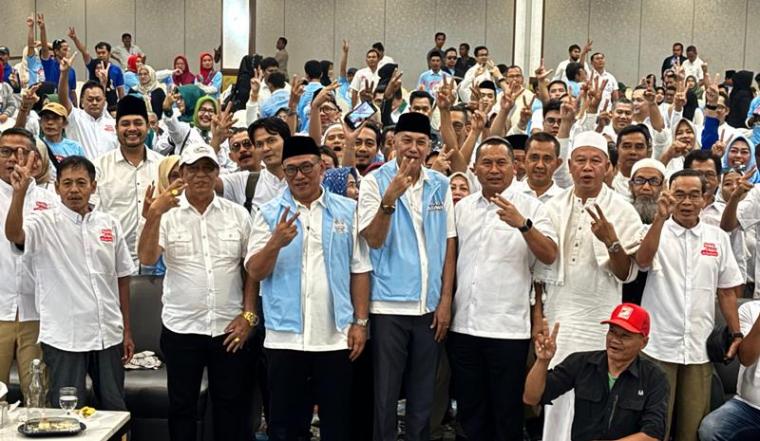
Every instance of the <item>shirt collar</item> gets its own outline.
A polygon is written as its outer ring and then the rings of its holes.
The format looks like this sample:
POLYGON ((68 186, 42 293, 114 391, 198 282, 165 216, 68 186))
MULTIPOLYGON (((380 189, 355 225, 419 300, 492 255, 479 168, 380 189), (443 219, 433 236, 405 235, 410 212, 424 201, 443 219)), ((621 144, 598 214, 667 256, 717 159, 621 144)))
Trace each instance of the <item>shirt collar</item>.
POLYGON ((701 236, 703 223, 700 221, 695 227, 688 229, 675 222, 672 218, 668 220, 669 227, 675 236, 679 237, 683 236, 687 232, 696 237, 701 236))
MULTIPOLYGON (((116 162, 125 162, 131 164, 126 158, 124 155, 120 145, 117 149, 116 158, 116 162)), ((138 167, 149 160, 148 155, 148 150, 149 150, 144 144, 143 147, 143 158, 140 164, 139 164, 135 167, 138 167)))
POLYGON ((91 203, 90 205, 90 212, 89 212, 83 216, 80 214, 72 210, 67 207, 61 202, 60 209, 62 214, 71 221, 78 225, 82 223, 89 218, 93 211, 94 207, 91 203))
MULTIPOLYGON (((609 373, 609 368, 607 354, 606 350, 604 351, 600 351, 590 356, 588 360, 588 363, 596 365, 599 370, 605 373, 609 373)), ((640 357, 637 355, 635 359, 629 365, 618 377, 618 378, 627 372, 639 379, 640 371, 640 357)))
POLYGON ((312 203, 310 207, 306 207, 306 205, 298 201, 294 198, 293 197, 293 202, 295 203, 297 208, 304 207, 302 208, 309 209, 313 209, 315 204, 319 205, 320 207, 324 208, 326 207, 325 200, 325 195, 326 191, 324 187, 322 185, 321 188, 321 193, 319 197, 314 201, 312 203))
POLYGON ((206 215, 210 210, 215 209, 221 209, 221 204, 216 194, 213 195, 213 199, 209 205, 206 209, 204 213, 199 213, 197 209, 190 204, 186 197, 186 194, 183 192, 181 196, 179 196, 179 208, 182 209, 190 210, 202 216, 206 215))

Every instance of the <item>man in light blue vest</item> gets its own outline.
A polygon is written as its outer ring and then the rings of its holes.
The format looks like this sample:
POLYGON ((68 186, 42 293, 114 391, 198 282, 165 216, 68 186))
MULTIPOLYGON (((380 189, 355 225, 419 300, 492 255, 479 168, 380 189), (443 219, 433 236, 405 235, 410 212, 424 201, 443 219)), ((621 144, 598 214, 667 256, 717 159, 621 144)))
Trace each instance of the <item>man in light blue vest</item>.
POLYGON ((402 380, 406 378, 406 441, 429 441, 429 425, 440 342, 446 337, 451 317, 452 292, 456 255, 456 231, 452 198, 447 178, 440 173, 423 168, 422 163, 430 151, 430 120, 421 113, 411 112, 402 115, 397 122, 395 138, 396 160, 387 163, 362 180, 359 201, 359 230, 371 248, 370 255, 373 266, 370 309, 373 322, 373 349, 375 404, 374 441, 396 441, 396 406, 401 390, 402 380))
POLYGON ((360 355, 366 342, 369 311, 369 273, 372 269, 367 244, 359 237, 356 219, 356 203, 352 200, 326 191, 321 185, 324 170, 318 146, 310 137, 294 136, 284 141, 282 163, 288 187, 280 196, 263 205, 255 215, 246 262, 246 269, 254 280, 260 281, 266 331, 264 346, 268 359, 269 386, 271 393, 269 424, 271 441, 294 441, 308 431, 312 404, 319 405, 321 439, 328 441, 349 441, 350 437, 352 362, 360 355))

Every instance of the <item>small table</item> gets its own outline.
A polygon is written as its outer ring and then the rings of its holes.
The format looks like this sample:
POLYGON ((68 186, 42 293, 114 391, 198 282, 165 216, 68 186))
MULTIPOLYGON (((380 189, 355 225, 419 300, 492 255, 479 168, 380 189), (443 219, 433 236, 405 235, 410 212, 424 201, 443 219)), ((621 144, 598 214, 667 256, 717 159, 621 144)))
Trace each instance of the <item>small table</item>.
MULTIPOLYGON (((66 440, 89 441, 106 441, 116 434, 123 428, 130 418, 130 413, 121 411, 104 411, 98 410, 95 414, 88 418, 84 419, 79 419, 87 426, 86 430, 76 436, 45 438, 47 440, 66 440)), ((21 440, 27 440, 32 439, 22 435, 18 431, 19 422, 14 422, 6 425, 0 431, 0 441, 21 440)), ((45 413, 48 416, 62 416, 65 412, 60 409, 47 409, 45 413)), ((18 414, 18 412, 24 412, 24 410, 18 410, 13 414, 18 414)))

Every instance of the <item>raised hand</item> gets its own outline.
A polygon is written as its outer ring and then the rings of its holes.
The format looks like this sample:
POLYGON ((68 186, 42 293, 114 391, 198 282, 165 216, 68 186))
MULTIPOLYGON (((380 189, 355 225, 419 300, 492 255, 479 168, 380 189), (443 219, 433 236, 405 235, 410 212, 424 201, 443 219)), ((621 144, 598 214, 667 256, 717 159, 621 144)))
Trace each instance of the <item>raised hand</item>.
POLYGON ((296 211, 295 215, 288 219, 288 215, 290 211, 290 207, 286 207, 284 210, 282 215, 272 234, 270 241, 273 245, 279 249, 288 245, 295 238, 298 233, 295 223, 300 214, 296 211))
POLYGON ((36 93, 42 83, 38 83, 31 86, 27 89, 22 90, 21 95, 22 102, 20 108, 28 110, 32 108, 40 99, 36 93))
POLYGON ((431 169, 437 171, 446 175, 449 172, 451 164, 450 157, 454 150, 441 150, 434 160, 431 166, 431 169))
POLYGON ((369 81, 369 79, 364 79, 364 86, 359 94, 361 101, 369 102, 373 102, 374 97, 375 81, 369 81))
POLYGON ((486 116, 481 110, 477 110, 473 112, 471 118, 472 120, 471 125, 471 129, 477 133, 481 132, 485 128, 486 120, 486 116))
POLYGON ((60 61, 60 71, 63 72, 68 72, 68 71, 71 67, 75 58, 78 53, 78 52, 75 51, 72 55, 71 57, 62 57, 60 61))
POLYGON ((750 180, 755 173, 757 166, 752 166, 742 177, 738 182, 736 187, 732 193, 731 198, 735 199, 740 199, 754 187, 754 186, 750 180))
POLYGON ((548 320, 543 319, 542 327, 535 339, 535 350, 536 358, 544 362, 549 362, 554 356, 557 350, 556 341, 560 326, 559 322, 555 323, 551 334, 549 330, 548 320))
POLYGON ((720 135, 720 138, 712 145, 711 150, 713 154, 719 157, 722 157, 724 153, 729 140, 724 140, 725 135, 727 130, 723 130, 720 135))
POLYGON ((31 151, 25 157, 19 149, 16 153, 17 165, 16 163, 10 177, 12 188, 17 192, 25 194, 30 184, 34 179, 34 171, 37 152, 31 151))
POLYGON ((149 213, 155 215, 160 216, 179 205, 180 201, 179 197, 186 187, 187 186, 182 179, 177 179, 168 187, 166 191, 162 193, 157 197, 153 199, 149 209, 149 213))
POLYGON ((414 174, 418 171, 421 165, 420 160, 415 158, 410 159, 403 157, 401 161, 400 165, 396 174, 391 181, 386 190, 382 198, 382 205, 394 205, 398 198, 402 196, 408 188, 412 185, 414 180, 412 176, 414 174))
POLYGON ((392 100, 396 92, 396 91, 400 89, 402 84, 401 79, 403 72, 395 69, 391 78, 391 79, 387 85, 384 94, 384 100, 392 100))
POLYGON ((154 197, 155 189, 155 182, 152 182, 147 188, 144 196, 142 212, 142 217, 147 219, 149 212, 151 206, 155 199, 154 197))
POLYGON ((67 35, 72 39, 76 39, 77 37, 75 27, 69 27, 68 30, 67 35))
POLYGON ((27 27, 31 29, 33 28, 35 23, 35 19, 34 15, 30 15, 30 16, 26 18, 25 23, 27 27))
POLYGON ((313 109, 319 109, 328 99, 335 90, 339 88, 339 84, 336 80, 330 84, 322 88, 313 100, 311 105, 313 109))
POLYGON ((614 227, 611 223, 609 223, 598 204, 594 204, 594 206, 596 213, 588 206, 586 210, 592 218, 591 228, 594 235, 597 239, 604 243, 608 249, 612 244, 618 240, 614 227))
POLYGON ((229 138, 233 126, 238 120, 233 117, 232 106, 232 102, 229 102, 225 108, 220 111, 218 115, 212 115, 211 124, 212 137, 220 143, 229 138))
POLYGON ((45 23, 44 14, 40 13, 38 13, 37 16, 37 24, 40 29, 41 27, 41 29, 45 27, 45 23))
POLYGON ((657 209, 656 218, 663 220, 667 220, 672 214, 677 202, 674 196, 670 192, 669 190, 663 190, 660 195, 657 201, 657 209))
POLYGON ((348 54, 350 47, 349 42, 346 40, 342 40, 342 44, 341 49, 343 54, 346 55, 348 54))
POLYGON ((528 103, 525 95, 523 93, 522 98, 523 106, 520 112, 520 117, 518 122, 518 126, 522 129, 526 128, 528 123, 532 116, 532 106, 536 98, 535 94, 529 103, 528 103))
POLYGON ((453 77, 447 80, 447 77, 444 77, 442 83, 439 88, 437 94, 437 106, 440 110, 445 111, 450 109, 455 99, 453 93, 454 81, 453 77))
POLYGON ((304 86, 302 83, 301 79, 298 75, 294 75, 291 82, 291 89, 289 101, 289 108, 292 112, 296 110, 301 97, 304 92, 304 86))
POLYGON ((254 102, 258 101, 259 93, 261 89, 261 84, 262 80, 259 76, 260 69, 257 68, 257 74, 251 77, 250 81, 250 85, 249 100, 254 102))
POLYGON ((544 58, 541 58, 541 63, 539 67, 534 72, 536 77, 539 82, 546 82, 549 76, 553 71, 553 69, 551 69, 547 71, 545 67, 544 60, 544 58))
POLYGON ((497 195, 489 199, 501 209, 496 212, 500 219, 508 225, 514 228, 519 228, 525 226, 526 220, 512 203, 500 195, 497 195))

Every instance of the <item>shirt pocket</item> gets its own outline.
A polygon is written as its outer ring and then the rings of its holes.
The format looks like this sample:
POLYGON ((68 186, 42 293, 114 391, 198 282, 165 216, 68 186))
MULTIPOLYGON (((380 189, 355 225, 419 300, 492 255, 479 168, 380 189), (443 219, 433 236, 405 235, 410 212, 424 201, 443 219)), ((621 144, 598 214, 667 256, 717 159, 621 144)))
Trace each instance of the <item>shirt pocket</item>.
POLYGON ((186 258, 193 254, 193 250, 192 235, 186 231, 175 231, 168 234, 167 238, 168 244, 168 248, 167 252, 169 257, 175 260, 186 258))
POLYGON ((242 235, 240 231, 236 229, 227 229, 219 233, 219 255, 223 257, 232 258, 238 258, 242 257, 241 247, 242 245, 242 235))
POLYGON ((576 383, 575 394, 576 398, 575 405, 576 418, 579 418, 583 421, 587 422, 596 421, 603 417, 604 411, 604 407, 602 401, 602 390, 598 387, 589 387, 588 385, 584 387, 579 387, 576 383))

